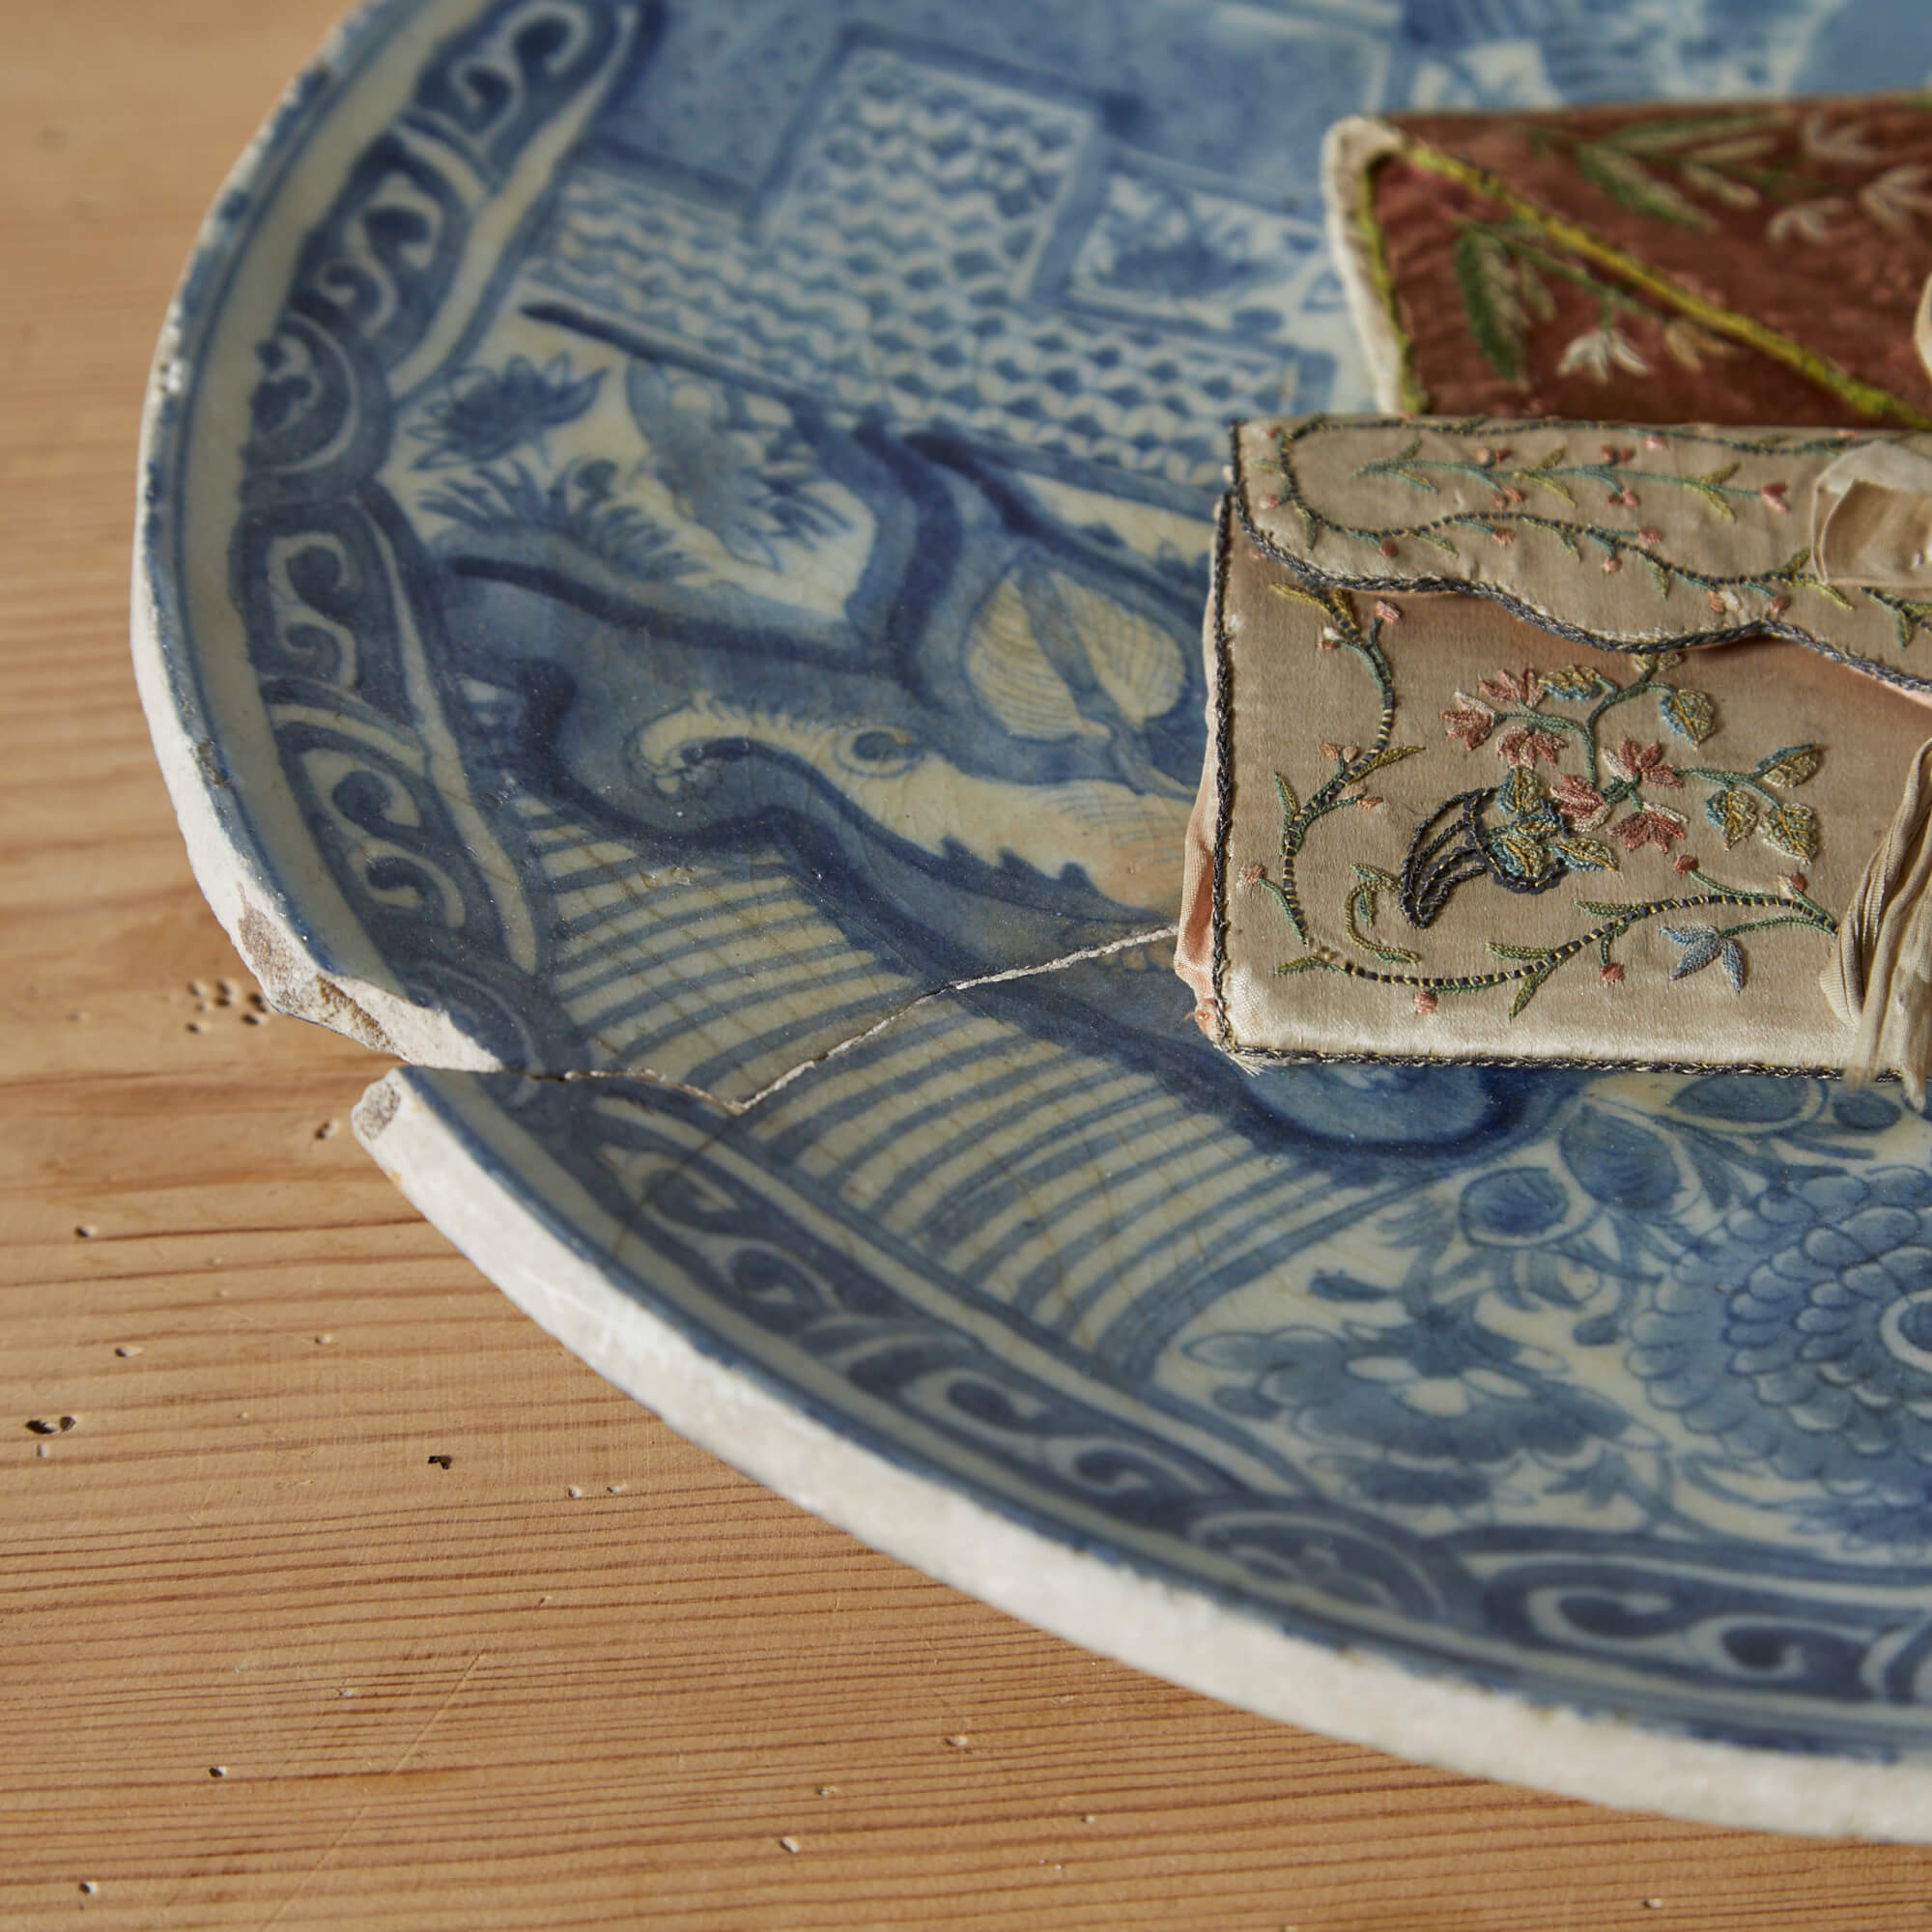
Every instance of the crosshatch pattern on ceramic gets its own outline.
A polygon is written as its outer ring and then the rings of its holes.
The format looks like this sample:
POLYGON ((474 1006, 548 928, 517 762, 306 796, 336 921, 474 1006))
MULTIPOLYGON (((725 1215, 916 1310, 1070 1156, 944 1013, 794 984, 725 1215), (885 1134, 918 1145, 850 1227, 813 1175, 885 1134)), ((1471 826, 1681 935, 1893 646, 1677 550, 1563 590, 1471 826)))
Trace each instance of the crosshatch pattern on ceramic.
POLYGON ((467 1127, 509 1195, 560 1214, 542 1170, 570 1179, 611 1284, 854 1438, 1043 1530, 1319 1640, 1685 1735, 1889 1762, 1932 1751, 1923 1674, 1932 1618, 1932 1194, 1926 1128, 1889 1097, 1804 1081, 1325 1066, 1243 1075, 1194 1036, 1161 947, 1204 735, 1197 634, 1226 417, 1366 401, 1314 198, 1321 123, 1351 104, 1803 85, 1917 14, 1796 0, 1726 28, 1644 8, 1340 8, 766 6, 755 0, 395 0, 365 16, 289 107, 193 274, 150 447, 144 547, 167 688, 161 736, 217 912, 239 928, 247 897, 312 976, 364 968, 510 1070, 466 1086, 467 1127))

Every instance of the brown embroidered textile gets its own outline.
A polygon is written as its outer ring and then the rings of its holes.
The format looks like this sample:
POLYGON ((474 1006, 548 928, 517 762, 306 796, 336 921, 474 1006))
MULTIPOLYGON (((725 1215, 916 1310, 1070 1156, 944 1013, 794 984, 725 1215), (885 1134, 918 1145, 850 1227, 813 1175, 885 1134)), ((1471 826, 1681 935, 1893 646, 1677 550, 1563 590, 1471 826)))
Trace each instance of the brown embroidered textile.
POLYGON ((1178 960, 1207 1030, 1238 1056, 1476 1059, 1923 1073, 1932 789, 1920 778, 1931 611, 1898 576, 1922 548, 1914 495, 1922 440, 1822 437, 1802 431, 1662 431, 1620 424, 1317 419, 1240 425, 1206 634, 1212 744, 1192 827, 1178 960), (1812 567, 1810 538, 1822 516, 1847 567, 1835 582, 1812 567))
POLYGON ((1815 100, 1576 109, 1545 114, 1408 116, 1342 122, 1330 134, 1326 180, 1336 251, 1385 406, 1415 411, 1585 416, 1612 412, 1652 420, 1932 426, 1932 382, 1914 348, 1914 331, 1932 264, 1932 95, 1815 100))

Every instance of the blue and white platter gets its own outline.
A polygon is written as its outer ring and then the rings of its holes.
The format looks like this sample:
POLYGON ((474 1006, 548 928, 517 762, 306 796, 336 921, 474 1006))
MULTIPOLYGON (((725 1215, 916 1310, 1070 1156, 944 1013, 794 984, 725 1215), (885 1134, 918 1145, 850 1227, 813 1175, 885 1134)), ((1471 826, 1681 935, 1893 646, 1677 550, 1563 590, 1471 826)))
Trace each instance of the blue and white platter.
POLYGON ((161 344, 143 451, 135 656, 157 746, 204 890, 275 1003, 403 1056, 358 1109, 362 1139, 412 1198, 539 1321, 688 1435, 882 1548, 1054 1631, 1238 1704, 1425 1759, 1616 1803, 1777 1828, 1932 1838, 1932 1130, 1889 1093, 1794 1079, 1321 1066, 1247 1076, 1199 1037, 1168 960, 1184 825, 1204 747, 1199 626, 1227 417, 1369 402, 1321 228, 1316 155, 1326 123, 1359 108, 1853 89, 1932 75, 1932 14, 1906 0, 384 0, 352 22, 292 91, 218 202, 161 344))

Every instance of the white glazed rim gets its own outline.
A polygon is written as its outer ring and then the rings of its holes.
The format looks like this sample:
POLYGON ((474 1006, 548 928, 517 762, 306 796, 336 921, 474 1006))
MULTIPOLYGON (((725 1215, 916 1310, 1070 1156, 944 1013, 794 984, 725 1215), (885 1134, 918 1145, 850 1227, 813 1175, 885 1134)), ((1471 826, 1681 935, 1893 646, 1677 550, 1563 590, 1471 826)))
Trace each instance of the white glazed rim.
POLYGON ((818 1423, 752 1377, 699 1350, 675 1324, 624 1292, 507 1187, 400 1068, 370 1089, 354 1117, 358 1138, 410 1201, 544 1330, 687 1439, 882 1552, 1060 1637, 1241 1709, 1441 1768, 1616 1806, 1719 1825, 1827 1836, 1932 1841, 1932 1771, 1679 1739, 1449 1679, 1421 1676, 1362 1650, 1335 1649, 1288 1634, 1265 1619, 1060 1542, 818 1423))

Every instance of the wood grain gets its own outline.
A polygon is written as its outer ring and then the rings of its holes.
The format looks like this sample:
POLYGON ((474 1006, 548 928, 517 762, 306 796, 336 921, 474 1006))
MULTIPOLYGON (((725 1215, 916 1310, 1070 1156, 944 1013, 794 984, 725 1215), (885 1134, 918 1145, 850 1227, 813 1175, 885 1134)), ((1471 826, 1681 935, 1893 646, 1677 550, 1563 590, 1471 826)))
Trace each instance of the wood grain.
POLYGON ((191 886, 126 668, 125 590, 138 392, 167 293, 222 170, 329 20, 330 0, 91 0, 10 11, 0 96, 0 1923, 16 1928, 89 1919, 119 1927, 685 1928, 1209 1928, 1217 1932, 1597 1932, 1625 1927, 1920 1928, 1932 1923, 1932 1853, 1765 1838, 1623 1816, 1412 1767, 1248 1719, 1039 1635, 872 1554, 681 1443, 527 1324, 392 1192, 346 1133, 346 1111, 381 1063, 349 1043, 280 1019, 252 1024, 247 982, 191 886))

